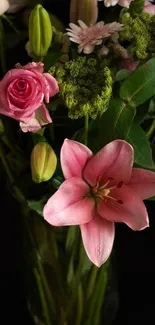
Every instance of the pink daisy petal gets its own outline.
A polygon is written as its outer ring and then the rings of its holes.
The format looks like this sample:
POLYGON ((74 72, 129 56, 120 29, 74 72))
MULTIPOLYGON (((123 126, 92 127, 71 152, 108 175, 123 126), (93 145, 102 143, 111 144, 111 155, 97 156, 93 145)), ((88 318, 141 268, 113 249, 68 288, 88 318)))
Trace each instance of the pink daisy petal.
POLYGON ((84 21, 78 20, 78 21, 78 22, 81 28, 85 29, 89 27, 83 22, 84 21))

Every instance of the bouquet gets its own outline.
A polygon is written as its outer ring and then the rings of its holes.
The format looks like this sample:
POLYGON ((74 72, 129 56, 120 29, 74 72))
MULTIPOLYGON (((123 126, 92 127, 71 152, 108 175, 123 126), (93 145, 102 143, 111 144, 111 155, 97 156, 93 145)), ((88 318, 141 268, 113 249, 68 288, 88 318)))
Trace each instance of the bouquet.
POLYGON ((92 325, 111 324, 115 316, 118 299, 111 299, 113 293, 116 289, 115 280, 116 276, 114 240, 116 222, 123 222, 134 231, 142 230, 149 226, 149 217, 143 200, 155 198, 155 15, 155 7, 151 2, 142 0, 71 0, 68 14, 70 18, 67 26, 52 12, 52 1, 50 7, 43 1, 31 1, 3 0, 0 5, 0 63, 1 69, 0 92, 0 149, 1 171, 7 175, 7 183, 8 189, 17 201, 23 222, 24 232, 23 236, 25 263, 25 280, 27 284, 27 298, 28 306, 36 324, 51 325, 92 325), (108 313, 110 305, 114 313, 108 313))

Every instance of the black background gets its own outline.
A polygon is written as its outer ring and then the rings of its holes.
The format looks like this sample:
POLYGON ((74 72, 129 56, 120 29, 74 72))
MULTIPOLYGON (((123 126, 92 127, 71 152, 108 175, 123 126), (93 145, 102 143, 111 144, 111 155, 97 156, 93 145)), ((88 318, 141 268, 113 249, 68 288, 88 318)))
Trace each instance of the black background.
MULTIPOLYGON (((120 301, 118 313, 113 325, 130 325, 135 323, 139 324, 144 323, 151 324, 155 324, 155 233, 155 202, 147 200, 146 204, 150 219, 150 228, 140 232, 132 232, 127 226, 120 224, 116 224, 116 237, 115 242, 117 261, 118 286, 120 297, 120 301)), ((17 205, 13 198, 9 195, 5 185, 5 179, 1 178, 0 191, 1 220, 0 235, 0 324, 6 325, 15 323, 17 325, 34 325, 27 310, 25 297, 24 276, 24 261, 22 251, 22 228, 20 216, 17 207, 17 205)), ((69 4, 69 0, 47 0, 47 8, 52 10, 57 16, 67 24, 68 22, 69 4)), ((16 57, 24 55, 20 48, 16 53, 16 57)))

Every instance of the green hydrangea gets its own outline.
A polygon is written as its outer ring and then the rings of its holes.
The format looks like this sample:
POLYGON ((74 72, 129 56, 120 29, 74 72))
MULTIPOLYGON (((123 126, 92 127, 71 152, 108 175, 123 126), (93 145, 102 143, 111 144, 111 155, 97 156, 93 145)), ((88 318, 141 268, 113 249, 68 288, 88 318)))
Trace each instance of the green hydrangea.
POLYGON ((120 32, 120 41, 124 42, 125 41, 129 41, 130 43, 130 53, 138 59, 143 60, 147 59, 153 55, 154 55, 155 43, 155 18, 147 13, 143 12, 135 17, 134 18, 132 17, 127 9, 123 9, 120 15, 120 22, 125 25, 124 26, 124 30, 120 32))
POLYGON ((109 102, 112 92, 112 84, 113 82, 110 69, 106 66, 103 59, 95 58, 89 58, 85 56, 80 56, 75 59, 65 63, 64 66, 58 67, 53 67, 48 71, 57 79, 60 89, 60 94, 69 110, 68 114, 70 118, 76 119, 84 116, 87 114, 93 119, 105 112, 108 107, 109 102))

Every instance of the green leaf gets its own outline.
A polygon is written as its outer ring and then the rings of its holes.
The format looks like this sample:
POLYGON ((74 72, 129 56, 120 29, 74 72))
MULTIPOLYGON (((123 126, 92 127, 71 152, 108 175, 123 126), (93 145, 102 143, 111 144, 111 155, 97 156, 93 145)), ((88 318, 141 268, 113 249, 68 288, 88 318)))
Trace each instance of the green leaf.
POLYGON ((60 176, 56 176, 58 177, 53 177, 51 180, 51 182, 52 186, 56 189, 58 189, 63 182, 63 178, 60 176))
POLYGON ((139 108, 138 108, 136 113, 135 120, 138 124, 140 124, 146 119, 147 119, 149 107, 149 101, 146 101, 146 102, 139 106, 139 108))
POLYGON ((147 199, 147 200, 151 201, 155 201, 155 196, 152 197, 147 199))
POLYGON ((119 99, 112 99, 109 106, 108 110, 103 114, 101 119, 99 123, 98 136, 98 140, 100 147, 115 139, 126 139, 127 136, 130 130, 135 114, 135 108, 128 106, 130 105, 125 105, 123 101, 119 99))
POLYGON ((144 167, 150 169, 154 169, 155 167, 152 157, 152 152, 149 140, 148 139, 145 134, 145 133, 141 127, 134 121, 132 125, 129 133, 127 136, 126 141, 130 143, 133 146, 135 155, 135 160, 134 160, 136 164, 144 167))
POLYGON ((120 97, 125 101, 133 106, 138 106, 143 103, 154 95, 155 95, 155 56, 148 61, 142 65, 137 68, 123 83, 120 89, 120 97))
POLYGON ((30 209, 35 211, 36 212, 41 216, 43 216, 43 208, 47 200, 48 199, 44 197, 44 198, 39 201, 29 200, 27 202, 30 209))
POLYGON ((122 69, 118 71, 115 77, 115 81, 121 81, 125 79, 129 76, 129 74, 128 70, 124 69, 122 69))
POLYGON ((55 52, 52 50, 50 50, 46 56, 45 56, 43 61, 44 65, 44 66, 45 71, 48 71, 51 67, 52 66, 58 61, 59 61, 59 60, 62 55, 62 53, 60 52, 55 52))

